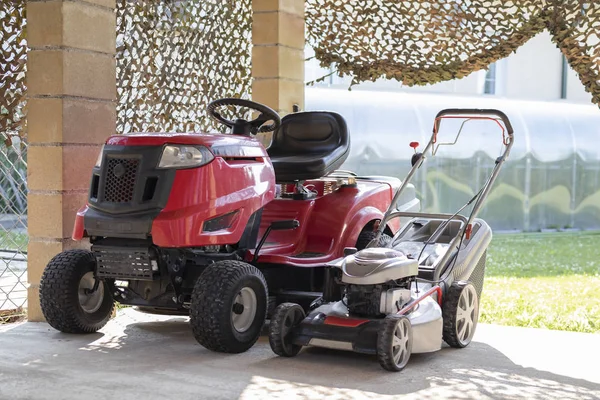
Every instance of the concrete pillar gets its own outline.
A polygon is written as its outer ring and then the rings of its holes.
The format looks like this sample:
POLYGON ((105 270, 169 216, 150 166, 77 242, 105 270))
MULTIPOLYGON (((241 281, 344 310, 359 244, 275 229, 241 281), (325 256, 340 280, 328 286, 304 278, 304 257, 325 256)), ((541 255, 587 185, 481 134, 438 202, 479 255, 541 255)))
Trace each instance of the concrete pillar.
POLYGON ((293 105, 297 104, 302 110, 304 106, 304 53, 305 37, 304 0, 253 0, 253 31, 252 74, 253 78, 252 93, 253 100, 271 107, 283 115, 292 112, 293 105))
POLYGON ((116 21, 114 11, 116 0, 69 0, 31 1, 27 2, 27 34, 29 43, 27 82, 29 100, 28 107, 28 230, 29 234, 28 259, 28 318, 31 322, 44 320, 39 305, 39 283, 42 272, 50 259, 62 250, 86 244, 72 242, 70 238, 77 209, 86 203, 91 171, 103 141, 116 130, 116 80, 115 59, 116 21))

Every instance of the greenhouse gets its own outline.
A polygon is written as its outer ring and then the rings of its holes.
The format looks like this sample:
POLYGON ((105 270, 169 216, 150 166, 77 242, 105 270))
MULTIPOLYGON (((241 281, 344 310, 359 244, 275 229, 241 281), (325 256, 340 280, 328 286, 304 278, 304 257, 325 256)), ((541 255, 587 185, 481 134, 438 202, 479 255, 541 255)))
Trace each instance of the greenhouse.
MULTIPOLYGON (((306 110, 334 110, 345 116, 351 136, 351 154, 342 168, 353 171, 360 175, 388 175, 403 179, 409 168, 413 151, 408 142, 419 141, 424 145, 431 134, 435 115, 443 108, 496 108, 508 114, 514 128, 515 142, 511 153, 480 215, 496 230, 536 231, 550 229, 595 229, 600 227, 600 111, 596 105, 584 105, 561 102, 525 101, 492 97, 488 98, 448 95, 337 89, 312 87, 306 90, 306 110)), ((456 146, 441 147, 435 157, 430 157, 413 180, 424 209, 433 212, 454 212, 470 199, 484 182, 501 150, 502 132, 492 121, 470 121, 464 128, 456 146)), ((458 125, 444 122, 440 130, 440 141, 453 141, 458 131, 458 125)))

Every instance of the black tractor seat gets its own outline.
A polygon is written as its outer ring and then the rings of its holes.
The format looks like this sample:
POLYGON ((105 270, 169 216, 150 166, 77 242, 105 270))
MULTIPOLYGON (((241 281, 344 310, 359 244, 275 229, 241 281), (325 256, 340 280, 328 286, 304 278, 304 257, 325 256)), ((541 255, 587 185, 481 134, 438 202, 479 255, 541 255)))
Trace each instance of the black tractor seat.
POLYGON ((274 132, 271 145, 267 150, 274 168, 277 183, 285 183, 320 178, 332 172, 340 167, 348 156, 350 148, 350 140, 346 123, 342 116, 334 112, 312 111, 306 111, 289 114, 283 117, 280 128, 274 132))

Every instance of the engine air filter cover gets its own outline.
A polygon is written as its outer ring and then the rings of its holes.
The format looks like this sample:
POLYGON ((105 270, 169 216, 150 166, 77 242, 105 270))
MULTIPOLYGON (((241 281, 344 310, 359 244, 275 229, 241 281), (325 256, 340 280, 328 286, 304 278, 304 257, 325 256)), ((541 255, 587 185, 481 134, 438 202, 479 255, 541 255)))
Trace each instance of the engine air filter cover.
POLYGON ((405 254, 399 251, 388 248, 367 248, 345 258, 342 264, 342 281, 349 284, 370 285, 383 283, 412 276, 418 275, 418 265, 416 260, 407 258, 405 254))

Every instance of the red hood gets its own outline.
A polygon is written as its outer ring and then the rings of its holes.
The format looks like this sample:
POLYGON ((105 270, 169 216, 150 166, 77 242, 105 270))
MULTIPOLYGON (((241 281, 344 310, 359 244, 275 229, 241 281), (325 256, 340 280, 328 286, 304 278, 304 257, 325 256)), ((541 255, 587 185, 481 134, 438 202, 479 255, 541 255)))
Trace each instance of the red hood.
POLYGON ((108 138, 106 142, 107 145, 129 146, 161 146, 167 144, 203 145, 210 149, 217 155, 238 156, 261 157, 268 156, 262 145, 256 138, 227 134, 201 133, 135 133, 137 134, 118 135, 114 135, 108 138))

